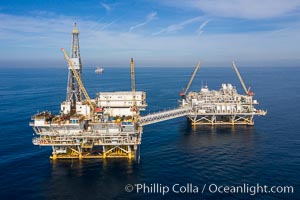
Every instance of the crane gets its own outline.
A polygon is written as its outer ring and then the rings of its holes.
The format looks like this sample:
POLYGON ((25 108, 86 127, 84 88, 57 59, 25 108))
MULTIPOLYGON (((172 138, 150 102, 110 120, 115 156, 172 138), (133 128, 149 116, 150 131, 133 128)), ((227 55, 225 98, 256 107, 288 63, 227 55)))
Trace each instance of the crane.
POLYGON ((73 64, 70 59, 69 56, 64 48, 61 48, 62 52, 63 51, 66 61, 67 59, 68 64, 71 68, 72 71, 75 76, 76 80, 77 81, 79 86, 83 93, 93 113, 94 109, 94 106, 84 86, 82 82, 80 77, 75 69, 73 64))
POLYGON ((131 74, 131 87, 132 91, 133 101, 132 111, 136 111, 138 114, 138 109, 136 99, 136 94, 135 79, 134 63, 134 61, 132 57, 131 60, 130 64, 131 74))
POLYGON ((192 83, 195 76, 200 67, 201 62, 199 61, 193 72, 193 73, 185 90, 181 92, 180 91, 180 96, 184 97, 188 91, 191 85, 191 83, 192 83))
POLYGON ((254 94, 251 90, 250 92, 250 87, 247 89, 245 84, 236 66, 234 61, 232 61, 232 65, 240 81, 245 92, 248 96, 253 96, 254 94))

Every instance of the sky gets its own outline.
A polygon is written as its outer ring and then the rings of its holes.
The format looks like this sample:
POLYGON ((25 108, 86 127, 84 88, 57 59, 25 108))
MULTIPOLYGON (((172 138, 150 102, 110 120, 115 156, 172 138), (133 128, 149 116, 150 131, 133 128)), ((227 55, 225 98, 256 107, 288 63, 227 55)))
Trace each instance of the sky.
POLYGON ((77 22, 79 31, 81 56, 84 67, 128 67, 130 58, 134 58, 137 66, 146 67, 194 67, 200 59, 206 66, 229 66, 233 59, 238 65, 247 66, 300 66, 300 0, 125 0, 83 0, 0 0, 0 67, 60 67, 66 63, 60 49, 63 47, 70 51, 73 23, 77 22))

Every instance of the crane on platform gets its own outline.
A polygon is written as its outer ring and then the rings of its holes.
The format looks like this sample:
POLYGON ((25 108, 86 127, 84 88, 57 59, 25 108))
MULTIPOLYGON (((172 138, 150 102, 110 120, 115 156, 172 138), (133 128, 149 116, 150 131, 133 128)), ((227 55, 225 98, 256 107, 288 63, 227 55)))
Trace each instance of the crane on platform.
POLYGON ((187 93, 193 81, 196 74, 200 67, 201 62, 199 61, 193 72, 193 73, 185 90, 181 92, 180 91, 180 96, 184 97, 187 93))
POLYGON ((70 59, 70 58, 65 49, 63 48, 60 49, 63 51, 66 61, 67 59, 68 64, 70 67, 72 71, 75 76, 77 82, 86 99, 86 100, 90 107, 92 112, 95 110, 93 109, 95 109, 93 104, 83 84, 79 75, 75 69, 74 65, 70 59))
POLYGON ((232 65, 238 77, 245 92, 248 96, 253 96, 254 94, 251 90, 250 92, 250 87, 247 89, 245 84, 242 78, 242 77, 239 72, 236 66, 234 61, 232 61, 232 65))
MULTIPOLYGON (((138 110, 136 98, 136 93, 135 78, 134 62, 133 58, 131 58, 130 66, 131 72, 131 85, 133 101, 132 111, 134 112, 135 111, 137 115, 138 118, 139 113, 138 112, 138 110)), ((137 120, 137 118, 135 119, 137 120)))

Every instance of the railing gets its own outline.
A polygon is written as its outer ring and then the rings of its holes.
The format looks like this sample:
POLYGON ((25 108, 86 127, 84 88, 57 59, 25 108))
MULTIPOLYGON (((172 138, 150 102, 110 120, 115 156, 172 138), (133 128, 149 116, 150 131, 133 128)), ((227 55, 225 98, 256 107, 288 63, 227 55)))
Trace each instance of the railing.
POLYGON ((191 114, 192 110, 190 107, 185 107, 187 108, 180 108, 164 111, 159 112, 140 117, 139 121, 139 125, 142 126, 143 126, 147 125, 164 121, 176 118, 185 116, 189 114, 191 114))

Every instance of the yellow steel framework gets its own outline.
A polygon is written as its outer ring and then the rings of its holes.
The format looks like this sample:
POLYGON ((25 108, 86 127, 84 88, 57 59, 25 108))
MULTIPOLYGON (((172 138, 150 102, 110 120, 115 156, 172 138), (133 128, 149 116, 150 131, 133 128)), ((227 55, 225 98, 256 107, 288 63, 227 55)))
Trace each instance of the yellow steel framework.
POLYGON ((95 159, 116 158, 126 158, 130 159, 135 158, 136 150, 137 149, 134 149, 130 146, 104 146, 102 151, 95 154, 92 149, 85 150, 81 149, 76 151, 75 147, 66 147, 68 151, 64 154, 54 154, 49 158, 53 160, 60 159, 95 159))

